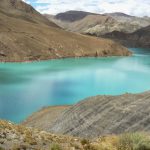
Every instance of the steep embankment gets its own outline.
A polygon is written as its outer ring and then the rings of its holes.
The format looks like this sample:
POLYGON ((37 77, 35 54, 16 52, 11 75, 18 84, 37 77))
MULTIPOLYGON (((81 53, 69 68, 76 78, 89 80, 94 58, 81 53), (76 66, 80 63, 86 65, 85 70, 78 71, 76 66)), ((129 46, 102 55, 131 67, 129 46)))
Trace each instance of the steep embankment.
POLYGON ((100 39, 90 37, 78 34, 67 32, 61 29, 55 24, 49 21, 32 7, 28 5, 20 0, 1 0, 0 3, 0 57, 0 61, 27 61, 48 59, 59 58, 71 57, 92 56, 100 56, 123 55, 130 55, 130 52, 124 47, 110 40, 100 39))
MULTIPOLYGON (((52 124, 47 128, 46 129, 44 123, 49 121, 43 121, 43 125, 41 124, 40 123, 40 128, 44 130, 50 131, 54 133, 58 133, 71 135, 88 138, 92 138, 108 134, 119 134, 124 132, 133 131, 131 132, 138 131, 150 131, 150 117, 149 113, 150 109, 149 104, 150 106, 150 92, 145 92, 147 93, 137 94, 126 94, 119 96, 102 96, 90 97, 71 107, 70 107, 63 111, 61 113, 58 117, 54 119, 52 124)), ((30 122, 26 122, 26 124, 24 125, 30 126, 30 122)), ((51 112, 49 115, 52 116, 51 112)), ((41 122, 39 117, 39 122, 41 122)), ((50 122, 52 121, 51 119, 50 122)))
POLYGON ((147 27, 140 29, 134 32, 129 34, 127 33, 119 32, 115 31, 104 35, 103 37, 112 39, 126 46, 131 47, 139 47, 150 48, 150 26, 147 26, 147 27))

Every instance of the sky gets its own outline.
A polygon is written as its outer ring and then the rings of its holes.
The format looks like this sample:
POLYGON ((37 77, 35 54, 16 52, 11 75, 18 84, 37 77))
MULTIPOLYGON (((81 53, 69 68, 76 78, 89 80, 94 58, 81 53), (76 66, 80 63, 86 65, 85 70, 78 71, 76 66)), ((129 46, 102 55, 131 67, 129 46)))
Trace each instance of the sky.
POLYGON ((63 12, 70 10, 75 10, 92 12, 97 13, 105 13, 118 12, 122 12, 130 15, 137 16, 150 16, 150 0, 22 0, 30 4, 42 13, 50 14, 54 14, 53 15, 58 13, 63 12))

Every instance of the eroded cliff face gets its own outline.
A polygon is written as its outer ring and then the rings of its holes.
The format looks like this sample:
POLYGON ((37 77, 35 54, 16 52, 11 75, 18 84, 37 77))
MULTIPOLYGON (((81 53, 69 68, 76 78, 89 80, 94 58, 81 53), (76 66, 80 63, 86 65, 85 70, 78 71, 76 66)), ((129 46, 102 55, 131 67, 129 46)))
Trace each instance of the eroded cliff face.
POLYGON ((64 30, 60 29, 57 25, 52 22, 48 20, 29 5, 19 0, 1 0, 0 3, 0 18, 0 61, 29 61, 50 59, 72 57, 95 56, 98 52, 98 56, 109 56, 113 55, 122 56, 126 56, 131 54, 128 49, 110 40, 100 39, 82 35, 64 31, 64 30))

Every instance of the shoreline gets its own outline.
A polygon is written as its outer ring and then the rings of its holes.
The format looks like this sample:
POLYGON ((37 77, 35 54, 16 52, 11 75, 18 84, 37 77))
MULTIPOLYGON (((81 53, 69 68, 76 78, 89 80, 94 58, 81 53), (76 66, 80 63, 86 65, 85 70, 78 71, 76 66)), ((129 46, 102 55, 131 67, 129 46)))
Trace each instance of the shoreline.
POLYGON ((17 61, 0 61, 0 63, 35 63, 33 62, 37 63, 35 62, 41 62, 55 60, 68 59, 75 58, 73 59, 87 58, 106 58, 110 57, 108 58, 115 57, 129 57, 133 56, 133 52, 131 51, 130 50, 128 55, 115 55, 101 56, 80 56, 76 57, 76 56, 65 57, 51 58, 45 59, 35 60, 31 60, 17 61))

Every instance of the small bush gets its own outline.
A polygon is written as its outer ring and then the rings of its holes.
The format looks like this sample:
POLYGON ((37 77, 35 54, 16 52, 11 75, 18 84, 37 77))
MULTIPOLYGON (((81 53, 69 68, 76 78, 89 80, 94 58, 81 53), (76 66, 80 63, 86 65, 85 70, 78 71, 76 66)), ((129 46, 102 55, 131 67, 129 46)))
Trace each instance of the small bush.
POLYGON ((117 149, 120 150, 150 150, 150 137, 147 137, 149 136, 143 133, 128 133, 121 135, 119 138, 118 146, 117 149))
POLYGON ((57 144, 53 144, 51 148, 51 150, 62 150, 60 146, 57 144))
POLYGON ((98 145, 94 145, 96 146, 96 150, 117 150, 118 141, 118 137, 116 136, 108 136, 106 137, 101 137, 99 142, 98 145))
POLYGON ((82 139, 81 142, 82 145, 86 145, 89 144, 89 140, 85 139, 82 139))

